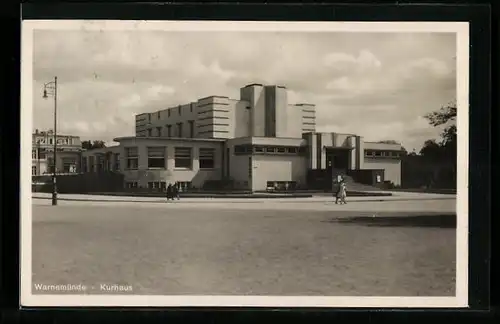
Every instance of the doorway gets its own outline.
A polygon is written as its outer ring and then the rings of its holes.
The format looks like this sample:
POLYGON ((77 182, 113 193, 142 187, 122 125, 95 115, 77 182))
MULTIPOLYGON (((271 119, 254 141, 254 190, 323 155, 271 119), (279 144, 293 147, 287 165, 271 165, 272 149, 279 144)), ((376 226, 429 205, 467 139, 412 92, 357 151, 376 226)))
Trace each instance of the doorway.
POLYGON ((340 149, 328 149, 326 153, 327 168, 333 170, 337 170, 344 173, 347 173, 347 170, 350 169, 349 164, 349 160, 350 150, 340 149))

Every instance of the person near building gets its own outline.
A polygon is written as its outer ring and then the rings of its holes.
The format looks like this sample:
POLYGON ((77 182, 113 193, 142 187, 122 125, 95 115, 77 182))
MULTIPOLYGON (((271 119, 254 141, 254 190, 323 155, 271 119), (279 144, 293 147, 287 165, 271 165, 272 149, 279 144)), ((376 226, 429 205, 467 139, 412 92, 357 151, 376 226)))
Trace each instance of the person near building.
POLYGON ((167 201, 169 201, 171 199, 173 200, 174 195, 173 194, 173 188, 172 184, 169 183, 166 190, 167 201))
POLYGON ((177 198, 175 199, 180 200, 179 191, 179 183, 177 182, 176 181, 172 188, 173 196, 172 200, 174 200, 174 198, 177 198))
POLYGON ((346 197, 346 187, 345 183, 343 179, 341 179, 337 187, 335 204, 336 203, 337 204, 341 203, 340 204, 346 203, 345 199, 346 197))

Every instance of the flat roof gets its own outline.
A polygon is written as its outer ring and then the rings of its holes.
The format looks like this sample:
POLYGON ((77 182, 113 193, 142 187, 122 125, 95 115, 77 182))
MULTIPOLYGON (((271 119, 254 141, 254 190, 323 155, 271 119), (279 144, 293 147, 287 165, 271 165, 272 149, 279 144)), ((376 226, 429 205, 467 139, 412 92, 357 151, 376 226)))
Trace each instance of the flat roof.
POLYGON ((204 97, 197 100, 199 101, 211 98, 220 98, 229 99, 229 97, 225 96, 216 95, 212 95, 210 96, 204 97))
POLYGON ((190 138, 168 137, 157 137, 137 136, 124 136, 126 137, 122 137, 114 138, 113 141, 118 142, 122 141, 123 140, 142 139, 149 140, 168 140, 176 141, 197 142, 223 142, 227 141, 227 139, 215 138, 190 138))
POLYGON ((353 150, 354 148, 354 147, 338 146, 333 146, 329 145, 331 146, 324 145, 326 146, 322 146, 327 149, 338 150, 353 150))
POLYGON ((244 88, 254 86, 259 86, 263 87, 265 85, 258 83, 254 83, 246 85, 242 88, 244 88))

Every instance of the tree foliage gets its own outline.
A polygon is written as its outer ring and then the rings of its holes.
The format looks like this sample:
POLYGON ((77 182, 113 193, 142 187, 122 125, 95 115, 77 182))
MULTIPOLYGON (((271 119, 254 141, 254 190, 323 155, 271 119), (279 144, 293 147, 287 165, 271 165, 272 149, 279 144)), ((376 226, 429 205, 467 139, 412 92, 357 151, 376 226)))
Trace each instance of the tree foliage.
POLYGON ((435 140, 429 140, 425 142, 420 152, 420 155, 426 156, 432 159, 437 159, 453 161, 456 160, 457 134, 456 120, 457 112, 457 108, 456 101, 445 106, 441 107, 441 109, 425 115, 425 117, 429 122, 429 124, 435 127, 444 126, 443 131, 441 133, 441 138, 439 142, 435 140))
POLYGON ((425 118, 429 121, 430 125, 436 127, 441 126, 445 126, 441 134, 441 146, 452 145, 456 145, 456 141, 457 129, 456 124, 457 108, 456 101, 445 106, 441 107, 441 109, 425 115, 425 118))
POLYGON ((88 140, 86 141, 82 141, 82 148, 88 150, 106 147, 105 142, 100 140, 96 140, 92 141, 88 140))
POLYGON ((442 131, 439 139, 432 139, 426 140, 418 153, 412 152, 407 155, 403 160, 405 173, 404 178, 407 186, 449 188, 456 188, 457 132, 456 122, 457 110, 456 103, 452 103, 442 107, 438 110, 424 116, 432 127, 442 127, 442 131))

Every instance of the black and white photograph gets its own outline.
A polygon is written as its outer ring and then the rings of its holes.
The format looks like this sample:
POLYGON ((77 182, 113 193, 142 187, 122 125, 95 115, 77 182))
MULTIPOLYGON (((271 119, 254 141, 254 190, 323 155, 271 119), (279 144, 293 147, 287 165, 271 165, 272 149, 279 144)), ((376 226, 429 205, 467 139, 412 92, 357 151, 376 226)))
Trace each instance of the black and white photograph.
POLYGON ((386 307, 464 307, 468 305, 468 168, 469 24, 460 22, 319 22, 45 20, 22 21, 21 108, 21 305, 31 306, 386 307))

